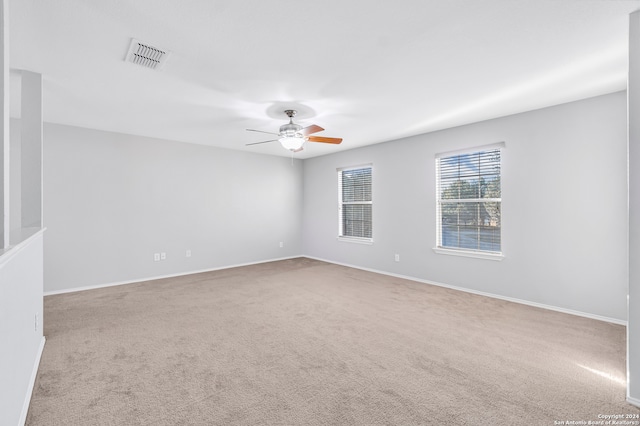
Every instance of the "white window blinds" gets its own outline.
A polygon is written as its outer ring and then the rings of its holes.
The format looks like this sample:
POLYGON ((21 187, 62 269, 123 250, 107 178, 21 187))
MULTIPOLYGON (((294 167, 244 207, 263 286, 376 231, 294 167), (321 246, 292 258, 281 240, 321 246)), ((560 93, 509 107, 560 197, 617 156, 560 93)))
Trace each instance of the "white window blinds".
POLYGON ((437 205, 437 247, 444 248, 501 253, 501 148, 489 148, 477 151, 447 156, 440 156, 436 159, 437 205))
POLYGON ((363 239, 372 239, 372 166, 363 166, 363 167, 343 169, 338 169, 339 203, 339 236, 363 239))

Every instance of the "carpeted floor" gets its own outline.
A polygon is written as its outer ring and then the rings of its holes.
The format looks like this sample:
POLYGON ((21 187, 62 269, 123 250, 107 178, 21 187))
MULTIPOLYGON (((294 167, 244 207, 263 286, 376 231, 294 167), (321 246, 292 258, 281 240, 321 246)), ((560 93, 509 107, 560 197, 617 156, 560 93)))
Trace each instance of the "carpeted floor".
POLYGON ((45 297, 45 327, 46 343, 26 425, 542 425, 553 425, 562 422, 599 420, 598 415, 639 414, 639 409, 625 403, 625 327, 441 288, 302 258, 181 277, 45 297))

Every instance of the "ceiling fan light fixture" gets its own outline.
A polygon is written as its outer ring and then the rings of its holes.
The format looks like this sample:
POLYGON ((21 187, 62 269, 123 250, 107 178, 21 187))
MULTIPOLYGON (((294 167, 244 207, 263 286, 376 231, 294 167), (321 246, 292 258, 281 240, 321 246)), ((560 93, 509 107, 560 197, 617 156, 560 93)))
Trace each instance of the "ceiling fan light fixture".
POLYGON ((255 145, 279 141, 284 148, 293 152, 299 152, 302 148, 305 142, 314 142, 336 144, 340 144, 343 138, 308 136, 324 130, 324 129, 316 124, 304 127, 293 122, 293 118, 296 114, 296 110, 286 110, 285 113, 289 118, 289 123, 280 126, 279 133, 266 132, 261 130, 249 129, 245 129, 248 131, 264 133, 275 135, 279 138, 265 141, 246 144, 247 145, 255 145))
POLYGON ((278 139, 278 140, 284 148, 288 150, 295 151, 301 148, 305 141, 304 137, 297 135, 292 136, 285 136, 278 139))

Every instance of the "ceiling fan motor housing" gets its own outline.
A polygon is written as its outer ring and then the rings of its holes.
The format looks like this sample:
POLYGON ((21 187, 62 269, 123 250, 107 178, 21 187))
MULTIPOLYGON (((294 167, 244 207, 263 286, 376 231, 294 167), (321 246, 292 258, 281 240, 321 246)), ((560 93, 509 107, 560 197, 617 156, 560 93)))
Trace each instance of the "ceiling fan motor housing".
POLYGON ((299 132, 302 128, 302 126, 298 124, 293 123, 289 123, 284 125, 280 126, 280 136, 283 137, 302 137, 302 134, 299 132))

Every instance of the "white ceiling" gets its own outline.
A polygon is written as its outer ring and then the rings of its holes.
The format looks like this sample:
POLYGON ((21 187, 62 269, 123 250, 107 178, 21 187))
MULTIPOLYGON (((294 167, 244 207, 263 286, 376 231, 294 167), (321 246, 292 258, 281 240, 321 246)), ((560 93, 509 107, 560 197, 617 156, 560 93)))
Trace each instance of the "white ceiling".
MULTIPOLYGON (((284 109, 298 109, 296 121, 303 125, 318 124, 326 129, 317 136, 343 137, 342 146, 306 143, 305 150, 294 155, 302 159, 622 90, 626 88, 628 14, 640 8, 640 0, 617 1, 543 0, 405 0, 372 2, 363 0, 217 0, 9 0, 10 67, 43 73, 45 121, 276 155, 290 156, 277 142, 248 147, 244 144, 269 139, 269 135, 244 131, 248 128, 274 132, 286 121, 284 109), (123 61, 132 37, 172 52, 165 67, 158 72, 123 61)), ((11 115, 19 115, 14 101, 11 115)))

